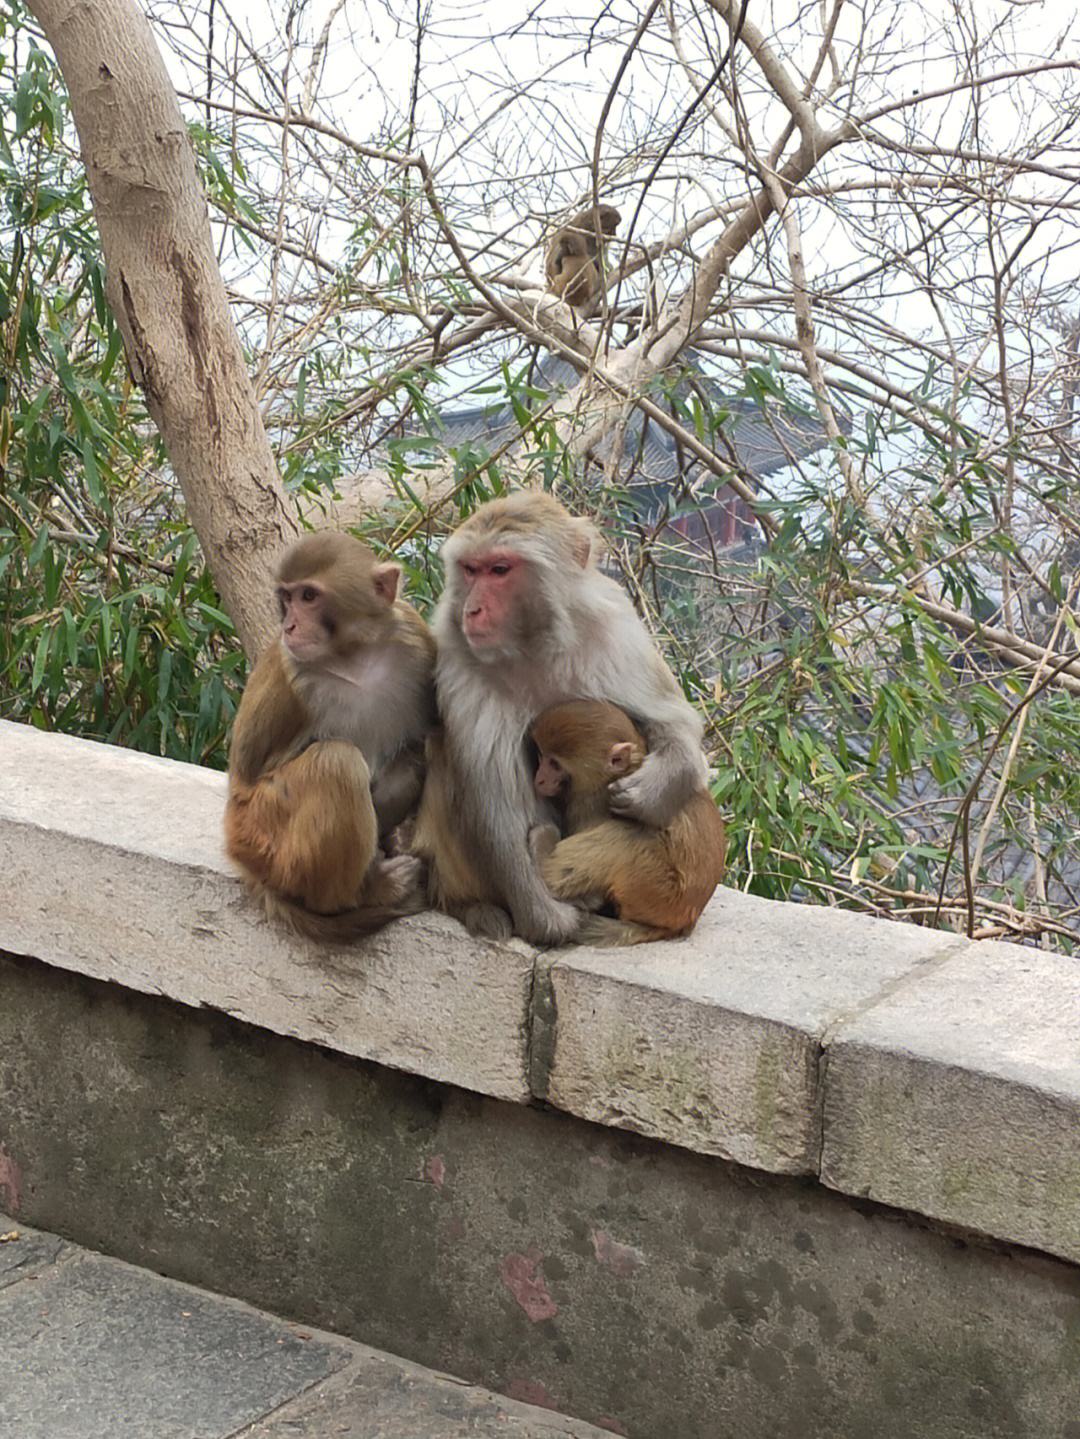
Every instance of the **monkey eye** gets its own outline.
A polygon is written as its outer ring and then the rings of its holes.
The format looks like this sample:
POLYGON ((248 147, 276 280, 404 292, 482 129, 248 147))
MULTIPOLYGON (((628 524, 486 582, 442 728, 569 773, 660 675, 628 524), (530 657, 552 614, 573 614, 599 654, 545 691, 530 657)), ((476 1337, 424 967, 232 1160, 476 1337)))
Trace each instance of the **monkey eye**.
POLYGON ((311 586, 307 586, 302 589, 300 597, 304 603, 312 603, 318 598, 318 591, 311 586))
POLYGON ((475 577, 477 573, 477 568, 475 564, 467 563, 463 563, 461 567, 465 576, 471 579, 475 577))
POLYGON ((490 573, 497 576, 502 576, 509 573, 511 567, 508 563, 500 562, 490 566, 490 573))

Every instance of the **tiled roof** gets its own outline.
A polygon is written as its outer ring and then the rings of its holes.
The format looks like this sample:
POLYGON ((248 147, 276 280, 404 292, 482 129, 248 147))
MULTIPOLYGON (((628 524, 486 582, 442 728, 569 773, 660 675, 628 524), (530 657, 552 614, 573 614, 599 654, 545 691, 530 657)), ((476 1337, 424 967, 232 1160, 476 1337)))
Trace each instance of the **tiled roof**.
MULTIPOLYGON (((727 409, 732 417, 724 427, 726 441, 733 447, 741 469, 760 479, 825 446, 827 442, 817 415, 798 415, 774 405, 766 409, 745 398, 727 396, 718 382, 690 363, 696 375, 680 382, 674 393, 683 400, 698 386, 717 409, 727 409)), ((681 454, 675 440, 636 409, 631 413, 622 441, 624 473, 633 470, 642 481, 664 485, 695 468, 691 460, 681 454)), ((512 439, 520 426, 508 404, 495 404, 444 411, 435 439, 450 449, 480 439, 492 450, 512 439)), ((548 394, 571 390, 580 377, 573 365, 563 358, 549 355, 540 360, 528 378, 532 387, 548 394)), ((727 444, 718 436, 717 451, 723 459, 728 457, 727 444)), ((608 441, 597 450, 603 460, 608 441)))

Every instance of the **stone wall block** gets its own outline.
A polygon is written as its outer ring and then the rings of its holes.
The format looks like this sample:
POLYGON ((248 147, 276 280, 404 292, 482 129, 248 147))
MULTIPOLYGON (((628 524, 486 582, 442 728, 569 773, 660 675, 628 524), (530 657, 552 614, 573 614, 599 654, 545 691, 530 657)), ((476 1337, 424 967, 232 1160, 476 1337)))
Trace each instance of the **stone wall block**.
POLYGON ((871 920, 846 912, 767 901, 720 889, 691 937, 620 950, 580 949, 562 951, 549 970, 554 1036, 544 1098, 580 1117, 638 1132, 754 1167, 781 1173, 816 1173, 820 1147, 820 1056, 822 1039, 831 1025, 926 965, 936 963, 957 945, 953 936, 871 920))
POLYGON ((925 974, 835 1030, 826 1050, 822 1181, 835 1188, 1080 1261, 1080 966, 1075 958, 1004 943, 968 944, 944 966, 925 974))
POLYGON ((0 858, 5 878, 0 905, 0 948, 83 974, 228 1013, 277 1033, 309 1040, 352 1055, 501 1098, 527 1100, 527 1035, 534 952, 526 945, 475 942, 455 922, 431 912, 403 920, 352 946, 327 949, 270 926, 231 871, 221 848, 225 777, 204 769, 0 722, 0 858))

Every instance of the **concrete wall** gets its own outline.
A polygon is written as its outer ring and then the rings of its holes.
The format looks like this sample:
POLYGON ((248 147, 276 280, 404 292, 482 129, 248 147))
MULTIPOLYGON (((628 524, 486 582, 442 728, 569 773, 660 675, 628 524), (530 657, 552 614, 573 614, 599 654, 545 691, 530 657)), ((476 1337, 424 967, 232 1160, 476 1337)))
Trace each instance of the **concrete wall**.
POLYGON ((614 954, 475 944, 448 920, 420 915, 349 951, 326 952, 266 930, 221 861, 219 776, 0 724, 0 949, 28 957, 0 962, 0 1206, 91 1245, 637 1436, 978 1436, 1080 1436, 1080 994, 1072 960, 723 892, 691 940, 614 954))

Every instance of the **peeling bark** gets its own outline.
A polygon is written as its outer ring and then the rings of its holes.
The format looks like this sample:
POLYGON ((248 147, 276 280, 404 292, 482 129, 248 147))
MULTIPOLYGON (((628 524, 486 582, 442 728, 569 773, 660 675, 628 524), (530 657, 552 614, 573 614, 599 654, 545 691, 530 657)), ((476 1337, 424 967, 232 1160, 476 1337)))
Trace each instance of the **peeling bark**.
POLYGON ((253 656, 272 634, 271 569, 279 549, 298 532, 293 508, 287 499, 261 419, 213 249, 206 202, 178 102, 146 17, 132 0, 28 0, 67 82, 107 268, 106 294, 121 331, 133 375, 146 394, 149 411, 161 433, 211 573, 247 653, 253 656))

